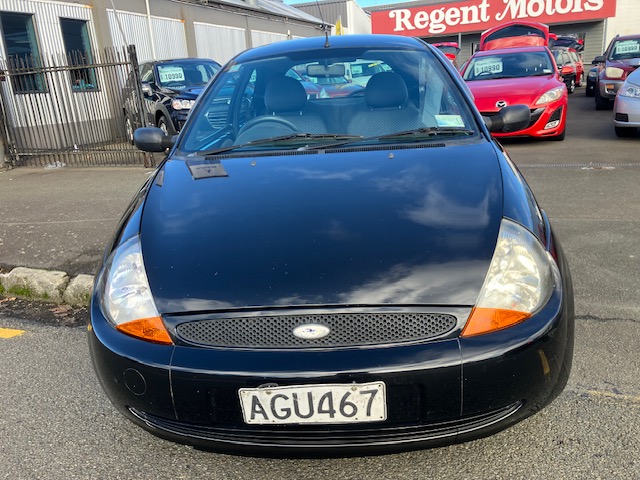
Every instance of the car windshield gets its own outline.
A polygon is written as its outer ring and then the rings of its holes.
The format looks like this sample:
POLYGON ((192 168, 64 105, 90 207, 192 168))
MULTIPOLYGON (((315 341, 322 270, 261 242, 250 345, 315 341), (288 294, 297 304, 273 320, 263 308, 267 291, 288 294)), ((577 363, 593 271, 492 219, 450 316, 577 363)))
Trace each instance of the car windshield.
POLYGON ((552 64, 549 55, 543 51, 536 51, 534 52, 513 52, 479 56, 471 59, 467 67, 465 68, 463 78, 468 81, 485 80, 490 80, 504 78, 516 78, 533 76, 550 75, 556 70, 552 64))
POLYGON ((300 51, 276 57, 272 56, 244 61, 242 55, 224 70, 201 96, 197 106, 191 113, 177 147, 180 152, 193 155, 214 154, 232 150, 236 153, 246 150, 257 152, 282 149, 316 149, 324 146, 429 142, 437 138, 462 139, 477 135, 477 126, 470 106, 451 74, 438 57, 426 48, 407 49, 335 48, 300 51), (361 85, 351 81, 345 76, 350 66, 354 64, 381 67, 361 85))
POLYGON ((609 60, 622 60, 634 58, 640 58, 640 38, 638 39, 633 39, 616 41, 613 46, 609 54, 609 60))
POLYGON ((195 62, 191 61, 182 63, 173 62, 169 63, 161 63, 157 65, 158 81, 160 86, 177 90, 182 90, 190 87, 203 86, 213 77, 220 67, 215 62, 195 62))

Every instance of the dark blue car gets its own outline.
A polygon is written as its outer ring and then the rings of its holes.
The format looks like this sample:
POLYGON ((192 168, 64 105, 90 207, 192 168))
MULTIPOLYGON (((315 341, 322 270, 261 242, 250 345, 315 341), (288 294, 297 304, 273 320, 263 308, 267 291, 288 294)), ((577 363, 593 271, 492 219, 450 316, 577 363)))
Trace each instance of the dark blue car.
POLYGON ((156 126, 163 130, 166 134, 173 135, 180 131, 195 101, 206 85, 220 69, 220 65, 211 59, 188 58, 146 62, 140 64, 138 73, 141 83, 142 104, 143 112, 140 116, 136 98, 137 92, 136 77, 132 71, 123 89, 124 103, 123 108, 126 138, 133 142, 133 132, 142 125, 141 117, 144 116, 148 125, 156 126))
POLYGON ((177 139, 154 127, 138 129, 133 137, 141 150, 169 153, 129 206, 106 251, 93 294, 89 343, 95 370, 109 398, 126 417, 156 435, 182 443, 232 453, 267 455, 356 455, 450 444, 492 434, 537 412, 562 392, 570 372, 573 348, 574 314, 572 285, 566 259, 547 218, 518 170, 489 132, 518 130, 530 122, 527 106, 508 106, 492 118, 481 118, 461 77, 441 51, 419 40, 397 36, 346 36, 293 40, 248 50, 229 62, 203 92, 177 139), (346 63, 386 64, 389 68, 370 77, 360 95, 311 99, 291 70, 313 77, 344 77, 346 63))

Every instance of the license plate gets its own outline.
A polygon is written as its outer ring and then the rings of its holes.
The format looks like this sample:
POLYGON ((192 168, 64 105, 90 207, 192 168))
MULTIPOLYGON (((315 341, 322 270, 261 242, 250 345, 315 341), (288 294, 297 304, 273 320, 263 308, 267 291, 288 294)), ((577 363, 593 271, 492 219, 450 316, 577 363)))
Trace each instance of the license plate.
POLYGON ((244 420, 248 424, 334 424, 385 421, 387 417, 385 385, 382 381, 362 384, 328 384, 250 388, 239 389, 239 394, 244 420))

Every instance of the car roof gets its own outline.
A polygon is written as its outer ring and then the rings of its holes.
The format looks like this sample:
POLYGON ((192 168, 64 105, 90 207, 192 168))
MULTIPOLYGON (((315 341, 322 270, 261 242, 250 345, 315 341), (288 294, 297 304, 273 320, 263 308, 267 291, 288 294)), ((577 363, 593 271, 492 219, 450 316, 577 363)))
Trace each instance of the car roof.
POLYGON ((613 41, 621 40, 640 39, 640 34, 630 34, 632 35, 618 36, 614 37, 613 41))
POLYGON ((213 63, 219 65, 215 60, 207 58, 177 58, 175 59, 169 59, 157 60, 150 62, 144 62, 147 63, 155 63, 153 64, 168 63, 213 63))
POLYGON ((370 35, 339 35, 327 37, 323 36, 303 38, 278 42, 253 48, 241 53, 235 57, 233 61, 249 61, 262 58, 283 55, 295 52, 301 52, 329 48, 341 48, 358 47, 408 49, 412 50, 433 48, 421 40, 411 37, 396 35, 368 34, 370 35))

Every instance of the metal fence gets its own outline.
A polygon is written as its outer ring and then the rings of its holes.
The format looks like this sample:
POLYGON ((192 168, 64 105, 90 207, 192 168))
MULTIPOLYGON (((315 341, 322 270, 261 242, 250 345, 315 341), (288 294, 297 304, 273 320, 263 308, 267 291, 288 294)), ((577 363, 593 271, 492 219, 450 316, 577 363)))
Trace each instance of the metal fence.
POLYGON ((97 166, 138 165, 153 166, 153 157, 138 150, 130 143, 125 127, 123 111, 123 87, 130 73, 138 68, 134 46, 125 49, 109 48, 83 56, 75 54, 46 55, 34 57, 11 58, 5 61, 0 59, 0 95, 2 106, 0 113, 3 138, 10 163, 15 166, 97 166))

